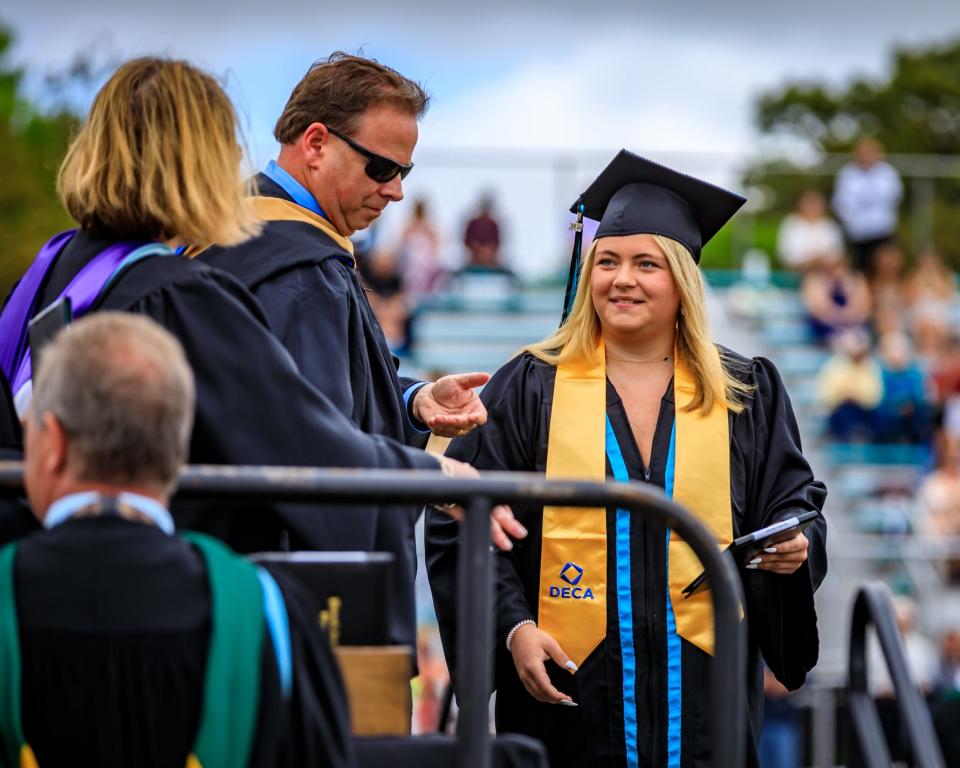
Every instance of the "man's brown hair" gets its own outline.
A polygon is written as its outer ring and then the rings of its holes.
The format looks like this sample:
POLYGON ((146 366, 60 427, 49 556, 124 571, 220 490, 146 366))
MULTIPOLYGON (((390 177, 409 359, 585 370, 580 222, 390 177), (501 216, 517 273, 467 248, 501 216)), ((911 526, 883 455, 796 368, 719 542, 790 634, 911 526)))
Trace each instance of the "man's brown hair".
POLYGON ((385 66, 374 60, 337 51, 324 60, 314 63, 294 89, 274 129, 274 137, 282 144, 292 144, 312 123, 319 122, 345 133, 353 132, 361 115, 370 107, 376 105, 387 105, 419 119, 428 108, 429 96, 420 84, 405 77, 393 69, 385 66))

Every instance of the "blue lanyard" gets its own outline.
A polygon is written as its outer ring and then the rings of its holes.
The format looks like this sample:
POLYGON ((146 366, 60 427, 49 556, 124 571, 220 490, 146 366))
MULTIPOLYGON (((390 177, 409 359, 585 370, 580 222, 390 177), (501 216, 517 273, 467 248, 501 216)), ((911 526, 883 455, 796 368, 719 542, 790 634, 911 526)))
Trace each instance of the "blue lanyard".
POLYGON ((270 160, 262 173, 269 178, 283 189, 293 199, 296 204, 309 210, 321 216, 326 219, 327 217, 311 193, 293 177, 273 160, 270 160))
MULTIPOLYGON (((51 529, 67 521, 79 511, 99 503, 103 498, 102 494, 92 491, 72 494, 60 498, 50 506, 43 520, 44 528, 51 529)), ((122 491, 116 497, 119 502, 135 509, 147 517, 162 531, 168 535, 174 535, 175 529, 172 517, 167 509, 156 500, 142 495, 122 491)))

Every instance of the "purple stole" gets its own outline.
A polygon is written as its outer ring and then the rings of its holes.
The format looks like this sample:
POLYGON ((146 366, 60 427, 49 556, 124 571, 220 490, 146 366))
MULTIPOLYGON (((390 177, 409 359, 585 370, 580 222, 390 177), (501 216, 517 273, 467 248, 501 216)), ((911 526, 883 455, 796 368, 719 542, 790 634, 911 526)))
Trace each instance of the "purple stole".
MULTIPOLYGON (((21 416, 21 402, 28 400, 32 378, 32 368, 28 337, 29 320, 42 308, 36 306, 40 289, 60 253, 76 234, 77 229, 57 234, 45 244, 14 290, 0 316, 0 368, 10 383, 21 416)), ((110 246, 90 260, 74 277, 55 301, 65 298, 70 298, 73 315, 78 318, 88 311, 103 291, 123 269, 143 257, 173 252, 164 245, 140 242, 121 242, 110 246)))

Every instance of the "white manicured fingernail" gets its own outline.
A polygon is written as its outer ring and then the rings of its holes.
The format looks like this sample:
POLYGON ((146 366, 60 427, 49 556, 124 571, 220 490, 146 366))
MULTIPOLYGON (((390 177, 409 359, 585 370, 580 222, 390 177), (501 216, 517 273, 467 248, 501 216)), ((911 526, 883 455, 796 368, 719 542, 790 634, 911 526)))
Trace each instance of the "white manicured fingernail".
POLYGON ((769 548, 764 548, 763 552, 770 553, 776 553, 777 551, 777 547, 767 547, 769 548))
POLYGON ((757 557, 748 562, 750 565, 754 565, 758 564, 762 562, 762 558, 761 557, 757 557))
POLYGON ((578 705, 577 703, 571 700, 562 700, 558 703, 561 705, 569 707, 577 707, 578 705))
POLYGON ((751 569, 751 570, 759 568, 757 564, 749 564, 745 566, 747 569, 751 569))
POLYGON ((568 660, 565 665, 567 669, 568 669, 573 672, 574 672, 578 671, 578 667, 572 660, 568 660))

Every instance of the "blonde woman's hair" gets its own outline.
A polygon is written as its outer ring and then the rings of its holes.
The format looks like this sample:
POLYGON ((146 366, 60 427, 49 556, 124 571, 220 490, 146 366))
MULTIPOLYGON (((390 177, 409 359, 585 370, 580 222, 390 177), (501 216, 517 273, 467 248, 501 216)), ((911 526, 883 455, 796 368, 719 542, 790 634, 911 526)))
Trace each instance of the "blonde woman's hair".
MULTIPOLYGON (((717 402, 736 414, 742 412, 744 398, 752 393, 753 387, 733 375, 732 368, 737 365, 732 359, 719 357, 709 327, 703 277, 689 250, 677 241, 658 235, 651 235, 664 253, 679 292, 681 312, 677 319, 677 353, 688 366, 694 380, 695 394, 688 407, 689 411, 698 410, 705 414, 710 412, 717 402)), ((601 330, 600 323, 592 301, 591 278, 598 241, 594 241, 585 256, 572 309, 566 322, 543 341, 526 347, 524 351, 553 366, 593 353, 601 330)))
POLYGON ((87 120, 71 144, 59 173, 58 191, 68 212, 84 230, 100 231, 124 238, 141 238, 199 244, 220 243, 226 245, 239 243, 258 232, 258 225, 241 176, 242 153, 236 114, 232 103, 213 77, 184 61, 150 57, 134 59, 122 65, 97 94, 87 120))

